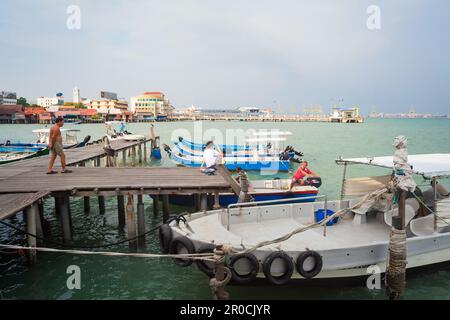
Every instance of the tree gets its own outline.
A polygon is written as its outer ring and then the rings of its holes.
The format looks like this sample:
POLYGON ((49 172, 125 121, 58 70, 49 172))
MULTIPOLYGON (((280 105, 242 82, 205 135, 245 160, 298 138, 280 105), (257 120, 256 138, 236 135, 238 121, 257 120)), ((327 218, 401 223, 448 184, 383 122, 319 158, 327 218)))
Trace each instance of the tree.
POLYGON ((23 107, 27 107, 29 106, 29 102, 28 104, 26 98, 22 97, 21 96, 18 100, 17 98, 17 103, 18 105, 22 105, 23 107))
POLYGON ((74 102, 64 102, 64 106, 74 106, 75 105, 74 102))
POLYGON ((86 109, 86 105, 85 107, 81 102, 79 103, 74 104, 75 108, 81 108, 86 109))

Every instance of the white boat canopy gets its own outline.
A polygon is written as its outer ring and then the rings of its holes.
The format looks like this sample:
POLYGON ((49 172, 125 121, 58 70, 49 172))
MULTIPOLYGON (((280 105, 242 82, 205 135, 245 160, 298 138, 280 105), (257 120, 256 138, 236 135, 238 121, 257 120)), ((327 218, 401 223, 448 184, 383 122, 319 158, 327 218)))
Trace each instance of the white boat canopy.
MULTIPOLYGON (((423 176, 426 178, 432 178, 437 177, 450 176, 450 154, 419 154, 417 155, 408 155, 408 162, 412 167, 413 172, 423 176)), ((383 156, 381 157, 351 158, 341 158, 336 160, 336 164, 363 164, 388 168, 393 168, 393 156, 383 156)))
POLYGON ((257 137, 266 136, 281 136, 292 135, 292 132, 286 131, 263 131, 261 132, 256 132, 252 134, 255 136, 259 136, 257 137))
POLYGON ((253 143, 270 142, 282 142, 288 140, 284 137, 272 137, 260 136, 262 137, 249 138, 245 140, 248 143, 253 143))
MULTIPOLYGON (((41 129, 37 129, 31 131, 34 133, 49 133, 50 131, 50 129, 48 128, 45 128, 41 129)), ((81 130, 79 129, 62 128, 59 130, 62 132, 78 132, 81 130)))

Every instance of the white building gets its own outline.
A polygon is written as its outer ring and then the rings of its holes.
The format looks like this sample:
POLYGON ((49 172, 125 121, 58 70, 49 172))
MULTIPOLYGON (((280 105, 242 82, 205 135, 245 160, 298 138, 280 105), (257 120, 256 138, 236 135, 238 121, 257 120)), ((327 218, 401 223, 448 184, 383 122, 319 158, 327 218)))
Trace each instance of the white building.
POLYGON ((64 103, 64 101, 62 97, 58 96, 54 97, 41 97, 37 98, 37 105, 42 106, 40 107, 48 108, 55 105, 63 105, 64 103))
POLYGON ((73 90, 73 102, 76 103, 80 103, 82 99, 81 100, 80 93, 80 89, 77 87, 76 86, 73 90))

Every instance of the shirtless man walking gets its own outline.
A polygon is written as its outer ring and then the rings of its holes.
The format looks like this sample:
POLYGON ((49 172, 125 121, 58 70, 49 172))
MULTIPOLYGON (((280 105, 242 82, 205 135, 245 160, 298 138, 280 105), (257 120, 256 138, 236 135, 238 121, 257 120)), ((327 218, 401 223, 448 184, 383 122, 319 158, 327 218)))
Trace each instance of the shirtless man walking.
POLYGON ((63 150, 62 137, 60 129, 64 124, 64 120, 61 116, 56 119, 55 125, 50 129, 49 143, 48 147, 51 151, 51 154, 47 174, 54 174, 58 172, 52 170, 55 161, 57 156, 60 156, 62 169, 61 173, 69 173, 72 171, 67 169, 66 168, 65 155, 63 150))

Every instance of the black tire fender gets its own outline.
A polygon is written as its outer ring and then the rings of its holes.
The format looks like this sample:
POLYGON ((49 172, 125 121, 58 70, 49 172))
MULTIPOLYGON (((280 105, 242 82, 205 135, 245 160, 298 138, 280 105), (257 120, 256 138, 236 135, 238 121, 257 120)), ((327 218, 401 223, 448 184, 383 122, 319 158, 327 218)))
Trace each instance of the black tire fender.
MULTIPOLYGON (((179 252, 178 248, 181 246, 185 247, 186 251, 190 254, 196 253, 195 252, 195 248, 191 240, 184 236, 183 236, 175 238, 171 241, 170 245, 170 249, 169 253, 172 254, 178 254, 179 252)), ((185 267, 190 266, 193 262, 193 260, 191 259, 173 258, 174 263, 182 267, 185 267)))
POLYGON ((251 253, 244 253, 242 254, 234 255, 230 258, 229 265, 232 275, 232 279, 234 283, 241 284, 247 284, 253 282, 256 278, 259 271, 259 262, 257 258, 251 253), (249 262, 251 266, 251 270, 249 274, 245 275, 240 275, 235 271, 234 266, 238 260, 242 260, 240 259, 245 259, 249 262))
MULTIPOLYGON (((211 268, 208 266, 206 261, 202 260, 195 260, 198 269, 204 273, 210 278, 214 277, 214 268, 215 267, 211 268)), ((197 251, 197 253, 213 253, 216 246, 212 244, 203 244, 205 245, 201 245, 197 251)))
POLYGON ((165 254, 169 253, 170 249, 170 245, 172 240, 172 231, 171 227, 167 224, 164 224, 159 227, 158 235, 159 235, 160 248, 162 253, 165 254))
POLYGON ((272 252, 264 261, 263 266, 263 271, 265 276, 272 284, 279 285, 283 285, 289 282, 293 273, 294 269, 294 264, 291 257, 282 251, 272 252), (277 259, 281 259, 286 263, 287 269, 283 274, 279 276, 275 276, 271 274, 271 270, 272 263, 277 259))
POLYGON ((309 250, 299 254, 296 261, 296 268, 299 274, 305 278, 306 279, 310 279, 314 277, 321 272, 323 264, 323 260, 321 255, 318 252, 309 250), (304 269, 303 265, 305 261, 308 257, 313 257, 315 262, 313 269, 309 270, 308 271, 304 269))

